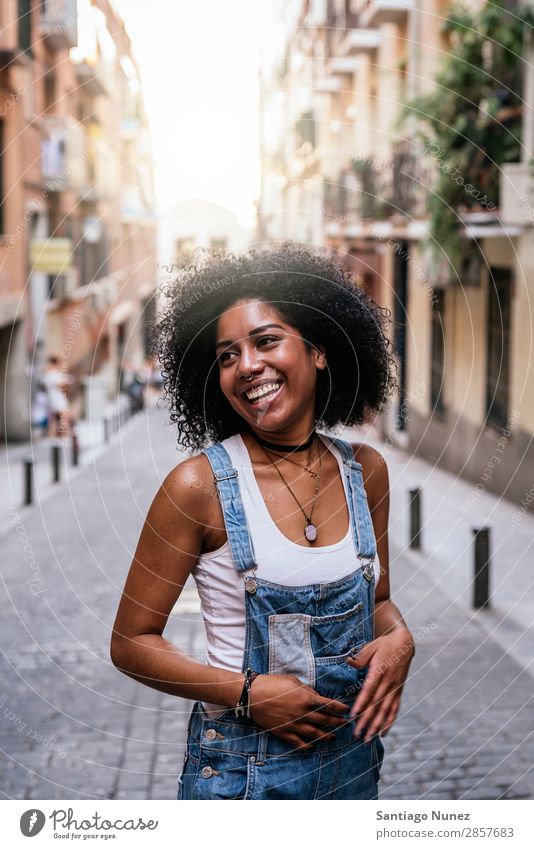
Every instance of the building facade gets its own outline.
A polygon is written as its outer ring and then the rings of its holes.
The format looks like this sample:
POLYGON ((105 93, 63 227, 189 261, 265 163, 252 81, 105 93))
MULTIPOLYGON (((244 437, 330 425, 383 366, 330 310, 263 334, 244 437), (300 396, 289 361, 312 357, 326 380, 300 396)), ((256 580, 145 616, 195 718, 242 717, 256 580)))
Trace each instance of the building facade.
MULTIPOLYGON (((392 337, 398 362, 399 394, 379 422, 383 433, 412 451, 488 489, 519 502, 532 487, 534 416, 534 368, 530 348, 533 324, 530 306, 534 292, 534 183, 529 164, 533 148, 534 84, 531 43, 525 34, 524 54, 518 65, 517 98, 523 94, 521 146, 516 162, 500 168, 500 188, 493 204, 472 202, 476 187, 469 183, 454 209, 463 252, 461 266, 453 268, 438 236, 429 252, 431 201, 452 150, 439 151, 418 141, 416 124, 399 120, 406 104, 435 91, 445 62, 458 48, 447 22, 449 3, 435 0, 305 0, 282 16, 285 22, 283 45, 264 64, 262 79, 262 194, 259 205, 258 237, 266 241, 292 239, 335 252, 378 303, 392 311, 392 337)), ((483 9, 484 0, 469 0, 464 5, 476 15, 483 9)), ((520 5, 507 1, 500 14, 517 16, 520 5)), ((472 150, 481 150, 479 137, 472 136, 472 150)), ((488 132, 507 125, 495 120, 488 132)))
POLYGON ((3 110, 0 119, 1 146, 2 236, 0 244, 0 347, 3 398, 2 437, 22 440, 30 435, 31 396, 48 355, 55 355, 75 379, 72 400, 78 415, 87 414, 92 382, 101 382, 103 395, 111 396, 118 386, 121 360, 142 360, 147 345, 143 322, 152 310, 157 265, 153 186, 153 163, 138 70, 122 21, 108 0, 9 0, 1 5, 0 79, 3 110))

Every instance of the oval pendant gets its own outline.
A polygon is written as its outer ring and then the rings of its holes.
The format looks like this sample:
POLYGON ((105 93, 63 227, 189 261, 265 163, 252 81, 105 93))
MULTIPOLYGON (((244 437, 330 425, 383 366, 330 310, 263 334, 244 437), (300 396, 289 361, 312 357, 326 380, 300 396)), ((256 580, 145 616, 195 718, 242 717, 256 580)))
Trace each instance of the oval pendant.
POLYGON ((306 539, 310 542, 315 542, 317 538, 317 529, 312 523, 308 523, 304 529, 304 534, 306 539))

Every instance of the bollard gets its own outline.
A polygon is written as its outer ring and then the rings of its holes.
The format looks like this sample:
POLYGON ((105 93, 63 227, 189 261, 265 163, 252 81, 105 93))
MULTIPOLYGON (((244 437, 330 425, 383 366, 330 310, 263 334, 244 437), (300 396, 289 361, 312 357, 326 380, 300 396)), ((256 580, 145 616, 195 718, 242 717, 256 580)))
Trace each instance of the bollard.
POLYGON ((490 561, 490 531, 489 527, 484 527, 480 528, 473 528, 474 539, 475 543, 474 556, 474 591, 473 604, 474 608, 478 608, 489 607, 489 583, 490 561))
POLYGON ((106 444, 109 440, 109 423, 107 418, 103 418, 104 432, 104 441, 106 444))
POLYGON ((78 466, 79 460, 79 447, 78 436, 75 430, 73 429, 71 439, 71 460, 73 466, 78 466))
POLYGON ((51 456, 53 475, 53 482, 60 482, 60 445, 56 443, 51 445, 51 456))
POLYGON ((23 459, 24 487, 24 507, 33 503, 33 481, 34 463, 33 458, 30 456, 23 459))
POLYGON ((421 547, 421 490, 418 486, 409 490, 410 500, 410 548, 419 550, 421 547))

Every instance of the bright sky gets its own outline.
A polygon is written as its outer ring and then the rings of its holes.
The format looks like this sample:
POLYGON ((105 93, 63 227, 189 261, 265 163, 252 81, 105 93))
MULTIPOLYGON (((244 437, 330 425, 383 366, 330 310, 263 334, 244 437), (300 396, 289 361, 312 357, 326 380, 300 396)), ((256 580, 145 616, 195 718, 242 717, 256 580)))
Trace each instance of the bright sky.
POLYGON ((156 190, 159 202, 165 207, 190 197, 199 197, 221 204, 236 213, 243 226, 250 227, 255 223, 253 202, 259 195, 259 161, 258 70, 264 3, 252 0, 114 0, 114 4, 125 23, 140 67, 145 104, 150 124, 156 164, 156 190))

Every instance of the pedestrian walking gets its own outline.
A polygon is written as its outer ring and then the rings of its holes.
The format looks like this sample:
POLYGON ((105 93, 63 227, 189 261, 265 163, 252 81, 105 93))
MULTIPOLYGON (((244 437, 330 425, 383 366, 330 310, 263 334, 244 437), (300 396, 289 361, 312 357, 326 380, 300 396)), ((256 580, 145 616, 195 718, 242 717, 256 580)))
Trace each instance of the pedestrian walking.
POLYGON ((31 414, 32 426, 35 430, 37 435, 41 437, 45 436, 49 425, 49 408, 48 393, 45 385, 41 379, 37 383, 35 392, 31 407, 31 414))
POLYGON ((53 355, 48 357, 47 365, 42 376, 42 382, 46 389, 48 401, 48 434, 51 437, 72 435, 73 426, 72 415, 67 395, 67 388, 73 381, 72 376, 59 368, 59 358, 53 355))
POLYGON ((111 645, 112 660, 119 669, 147 685, 195 702, 189 721, 186 755, 178 781, 177 799, 376 799, 384 749, 381 738, 395 721, 414 648, 413 637, 390 597, 387 530, 389 497, 387 467, 380 453, 364 443, 353 443, 328 435, 339 425, 360 425, 371 411, 377 411, 395 386, 394 363, 386 331, 389 312, 378 307, 333 259, 288 245, 279 248, 210 259, 193 269, 185 269, 167 292, 169 300, 157 328, 166 397, 181 447, 198 451, 169 472, 148 511, 116 616, 111 645), (168 617, 190 574, 197 583, 207 640, 207 661, 199 662, 163 636, 168 617))

